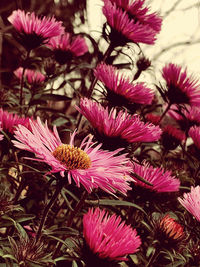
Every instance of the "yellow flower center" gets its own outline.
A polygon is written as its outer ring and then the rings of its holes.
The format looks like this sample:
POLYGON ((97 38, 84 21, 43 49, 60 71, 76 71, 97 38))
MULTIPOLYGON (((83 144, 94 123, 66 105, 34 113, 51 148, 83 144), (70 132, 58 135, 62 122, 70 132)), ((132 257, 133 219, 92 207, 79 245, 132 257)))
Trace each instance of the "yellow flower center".
POLYGON ((53 151, 53 156, 66 166, 69 170, 78 169, 88 169, 91 165, 91 160, 87 153, 81 149, 67 144, 63 144, 59 146, 53 151))

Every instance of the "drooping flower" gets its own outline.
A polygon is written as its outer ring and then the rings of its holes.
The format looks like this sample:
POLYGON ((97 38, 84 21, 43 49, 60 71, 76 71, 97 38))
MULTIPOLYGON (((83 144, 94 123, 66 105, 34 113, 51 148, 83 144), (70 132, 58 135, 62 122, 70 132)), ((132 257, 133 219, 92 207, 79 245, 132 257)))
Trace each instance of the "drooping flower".
POLYGON ((169 214, 167 214, 162 218, 155 222, 155 237, 160 243, 162 247, 165 247, 169 249, 173 248, 177 248, 178 250, 178 245, 179 247, 181 243, 186 237, 186 236, 184 232, 183 226, 182 226, 172 218, 171 218, 169 214))
MULTIPOLYGON (((32 84, 39 85, 43 83, 45 79, 45 77, 41 72, 29 69, 25 69, 24 76, 29 84, 32 84)), ((19 80, 21 80, 22 79, 23 69, 24 68, 20 67, 14 71, 14 73, 19 80)))
POLYGON ((30 13, 30 12, 26 13, 22 10, 18 9, 19 10, 14 10, 12 13, 8 18, 8 20, 14 27, 17 30, 20 42, 29 50, 33 49, 47 42, 48 39, 52 37, 57 36, 64 33, 64 28, 61 21, 56 21, 54 17, 50 18, 44 17, 40 18, 36 16, 34 12, 30 13))
POLYGON ((71 183, 73 179, 78 187, 82 184, 89 193, 95 188, 100 188, 109 193, 115 193, 118 189, 121 193, 126 194, 126 191, 130 189, 128 182, 131 178, 127 175, 130 168, 126 165, 128 161, 125 154, 117 155, 121 149, 116 150, 112 152, 101 150, 101 144, 94 147, 95 143, 92 142, 92 135, 87 136, 81 143, 79 147, 74 146, 74 140, 76 133, 75 131, 71 136, 69 144, 63 144, 60 139, 56 127, 54 127, 53 132, 48 128, 47 123, 44 126, 38 116, 37 122, 33 123, 30 120, 31 132, 25 127, 20 124, 15 132, 15 137, 17 141, 13 140, 14 145, 19 148, 35 153, 36 158, 35 160, 47 163, 51 168, 51 173, 55 173, 59 172, 62 177, 67 175, 69 183, 71 183))
POLYGON ((96 134, 96 137, 101 140, 105 144, 111 147, 122 146, 128 143, 143 142, 150 142, 157 141, 160 137, 162 131, 159 127, 154 125, 150 123, 145 123, 141 121, 138 115, 131 116, 125 111, 119 111, 118 114, 116 109, 113 109, 109 112, 108 108, 105 108, 101 105, 93 101, 86 98, 82 98, 80 102, 80 108, 76 107, 78 111, 86 117, 94 129, 96 134))
POLYGON ((155 168, 148 163, 149 162, 144 161, 141 165, 137 163, 133 163, 133 165, 132 174, 135 180, 135 184, 157 192, 159 193, 164 192, 172 192, 179 191, 180 181, 171 174, 171 171, 167 171, 160 167, 159 168, 157 167, 155 168), (146 184, 139 180, 138 180, 136 176, 134 176, 134 173, 145 179, 148 182, 152 184, 152 186, 146 184))
POLYGON ((69 33, 65 33, 65 34, 55 37, 51 38, 48 43, 47 45, 55 52, 55 58, 60 64, 64 64, 70 61, 73 57, 77 57, 81 56, 87 52, 88 52, 88 47, 85 41, 85 39, 80 36, 76 36, 72 37, 73 36, 69 33))
POLYGON ((167 125, 161 129, 163 130, 163 131, 161 140, 163 145, 167 150, 174 149, 180 144, 184 142, 186 140, 186 136, 184 132, 181 130, 172 125, 167 125))
MULTIPOLYGON (((125 221, 122 221, 121 217, 114 214, 110 216, 105 210, 101 210, 98 208, 95 209, 91 209, 84 215, 83 220, 83 235, 87 245, 92 252, 97 258, 101 259, 105 259, 109 261, 116 261, 127 260, 126 255, 128 254, 132 254, 138 251, 138 249, 141 244, 141 238, 137 235, 137 231, 130 226, 125 224, 125 221)), ((98 260, 93 262, 94 266, 98 266, 98 260)), ((93 256, 93 261, 95 258, 93 256)))
POLYGON ((179 197, 178 200, 185 209, 189 212, 199 221, 200 221, 200 187, 199 185, 195 187, 192 186, 191 188, 191 192, 187 193, 184 193, 182 198, 179 197))
POLYGON ((30 125, 29 120, 31 118, 25 117, 21 117, 16 114, 10 113, 8 111, 4 111, 1 107, 0 112, 0 121, 2 129, 6 132, 13 134, 14 131, 16 126, 20 125, 24 125, 26 127, 30 129, 30 125))
POLYGON ((111 32, 109 34, 109 38, 113 46, 122 46, 129 42, 139 43, 154 44, 156 38, 156 34, 160 32, 161 24, 161 19, 155 14, 151 16, 147 15, 148 9, 140 10, 143 3, 135 6, 135 8, 132 4, 128 5, 127 0, 125 4, 121 3, 119 6, 119 1, 112 1, 104 0, 103 13, 107 20, 107 22, 111 28, 111 32))
POLYGON ((146 87, 143 83, 132 84, 128 78, 126 78, 122 73, 120 76, 120 72, 114 67, 110 65, 106 65, 105 63, 100 63, 96 68, 94 71, 95 77, 99 80, 104 84, 107 91, 107 100, 113 104, 113 105, 120 106, 127 106, 132 103, 147 104, 151 104, 154 96, 154 92, 150 89, 146 87))
POLYGON ((191 127, 189 131, 189 135, 192 139, 196 147, 200 150, 200 126, 195 126, 191 127))
POLYGON ((182 71, 181 67, 175 64, 170 63, 165 66, 162 70, 162 75, 166 82, 167 87, 166 96, 170 104, 188 104, 192 106, 200 106, 200 85, 199 85, 197 80, 196 80, 191 76, 187 75, 187 71, 186 69, 182 71))

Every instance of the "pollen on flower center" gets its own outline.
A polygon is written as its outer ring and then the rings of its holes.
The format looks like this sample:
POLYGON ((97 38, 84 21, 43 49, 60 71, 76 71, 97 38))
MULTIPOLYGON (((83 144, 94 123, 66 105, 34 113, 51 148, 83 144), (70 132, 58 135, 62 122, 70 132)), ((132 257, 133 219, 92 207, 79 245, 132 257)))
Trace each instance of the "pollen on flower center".
POLYGON ((72 146, 67 144, 63 144, 59 146, 53 151, 53 156, 65 165, 69 170, 78 169, 88 169, 91 165, 91 160, 87 153, 81 149, 77 147, 72 146))

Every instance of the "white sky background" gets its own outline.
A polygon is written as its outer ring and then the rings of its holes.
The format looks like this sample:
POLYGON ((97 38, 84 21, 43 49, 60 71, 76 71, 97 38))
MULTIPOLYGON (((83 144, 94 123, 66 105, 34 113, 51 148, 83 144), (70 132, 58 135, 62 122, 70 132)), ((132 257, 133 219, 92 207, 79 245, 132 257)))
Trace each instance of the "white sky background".
MULTIPOLYGON (((151 0, 147 1, 152 11, 157 11, 164 18, 161 32, 158 37, 155 45, 141 45, 145 54, 148 58, 152 59, 163 49, 173 44, 181 42, 190 41, 189 45, 178 46, 171 49, 164 53, 155 60, 153 64, 158 71, 165 63, 170 62, 176 63, 186 67, 187 66, 189 71, 195 73, 200 79, 200 0, 151 0), (178 2, 180 3, 166 16, 167 12, 178 2)), ((94 38, 98 39, 101 33, 96 33, 93 31, 101 31, 103 22, 105 22, 105 19, 100 8, 103 4, 101 0, 88 0, 88 6, 87 10, 88 14, 90 33, 94 38)))

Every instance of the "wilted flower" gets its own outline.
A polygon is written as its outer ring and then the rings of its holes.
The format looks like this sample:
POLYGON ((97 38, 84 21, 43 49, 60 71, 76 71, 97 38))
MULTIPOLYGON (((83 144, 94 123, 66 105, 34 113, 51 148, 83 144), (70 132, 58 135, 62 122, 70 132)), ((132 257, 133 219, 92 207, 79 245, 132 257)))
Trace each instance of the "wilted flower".
POLYGON ((167 85, 166 96, 170 104, 188 104, 192 106, 200 106, 200 86, 197 82, 192 76, 188 76, 187 73, 186 69, 182 71, 180 66, 170 63, 165 66, 162 71, 162 75, 165 80, 167 85))
MULTIPOLYGON (((45 79, 45 77, 41 72, 29 69, 25 69, 24 76, 29 84, 32 84, 39 85, 43 83, 45 79)), ((20 67, 18 69, 14 71, 14 75, 15 74, 17 78, 21 80, 22 79, 23 69, 24 68, 20 67)))
POLYGON ((186 238, 183 227, 177 222, 172 218, 171 218, 169 214, 168 214, 156 222, 155 223, 155 236, 160 242, 161 246, 166 247, 169 249, 174 248, 178 248, 178 245, 179 247, 181 241, 182 241, 186 238))
POLYGON ((38 242, 33 237, 32 239, 20 237, 18 241, 16 241, 11 237, 9 237, 10 244, 11 246, 12 254, 20 266, 29 266, 29 264, 39 264, 44 263, 42 264, 52 263, 51 254, 52 253, 49 253, 45 252, 46 248, 45 244, 40 241, 38 242))
POLYGON ((133 165, 132 174, 134 178, 135 182, 134 181, 135 184, 149 189, 155 191, 159 193, 164 192, 172 192, 179 191, 180 181, 173 176, 172 177, 171 171, 167 171, 160 167, 160 168, 157 167, 155 168, 148 163, 149 162, 144 161, 141 166, 140 164, 134 162, 133 165), (148 185, 137 179, 137 176, 134 176, 134 173, 145 179, 148 182, 152 184, 152 186, 148 185))
POLYGON ((148 12, 148 8, 143 8, 144 1, 137 1, 134 3, 131 1, 126 1, 104 0, 103 12, 107 20, 107 23, 111 26, 111 31, 109 34, 109 38, 113 46, 122 46, 129 42, 139 43, 154 44, 156 39, 156 35, 160 32, 162 20, 155 13, 151 14, 145 14, 148 12))
POLYGON ((98 79, 104 84, 107 91, 107 100, 114 105, 119 106, 124 106, 128 107, 130 103, 148 104, 151 104, 154 96, 154 92, 150 89, 146 87, 143 83, 132 84, 128 78, 126 78, 122 73, 120 76, 120 72, 114 67, 110 65, 106 65, 105 63, 101 63, 95 68, 94 73, 97 79, 98 79))
POLYGON ((184 193, 182 198, 179 197, 178 200, 181 204, 181 205, 185 207, 187 211, 191 213, 199 222, 200 220, 200 187, 199 185, 195 187, 192 186, 191 188, 191 192, 187 193, 184 193))
POLYGON ((17 31, 20 38, 21 43, 29 50, 33 49, 47 42, 48 39, 52 37, 60 35, 60 34, 64 33, 64 27, 62 26, 62 22, 56 21, 54 17, 50 18, 44 17, 40 18, 36 16, 34 12, 30 13, 30 12, 26 13, 22 10, 17 9, 19 10, 14 10, 10 16, 8 18, 9 21, 14 27, 17 31))
MULTIPOLYGON (((98 208, 94 209, 91 209, 84 215, 83 220, 83 235, 86 242, 86 245, 93 255, 94 256, 87 259, 87 255, 85 255, 86 260, 90 261, 93 260, 93 266, 100 266, 98 263, 98 259, 110 261, 116 261, 127 260, 126 255, 128 254, 132 254, 138 251, 138 249, 141 244, 141 240, 137 233, 135 229, 132 229, 130 225, 126 225, 124 221, 122 221, 121 217, 114 214, 111 217, 105 210, 101 210, 98 208), (96 261, 94 260, 96 256, 96 261)), ((100 265, 105 266, 107 265, 100 265)))
POLYGON ((16 126, 20 125, 20 124, 25 126, 30 129, 30 125, 29 120, 31 118, 25 117, 26 118, 21 117, 16 114, 10 113, 6 111, 4 111, 1 107, 0 112, 0 120, 1 126, 3 130, 12 134, 13 134, 14 131, 16 126))
POLYGON ((74 57, 78 57, 88 52, 88 47, 85 41, 85 39, 80 36, 76 36, 72 37, 70 33, 65 33, 65 34, 55 37, 51 38, 48 43, 47 45, 55 52, 55 57, 56 61, 60 63, 60 64, 64 64, 70 61, 74 57))
POLYGON ((121 111, 120 110, 118 114, 116 109, 113 109, 109 112, 108 108, 105 108, 99 104, 94 101, 85 98, 80 100, 80 108, 76 107, 80 113, 84 115, 88 120, 90 122, 96 133, 96 137, 100 139, 104 143, 111 147, 119 146, 120 147, 125 145, 129 143, 142 142, 150 142, 157 141, 160 137, 161 133, 161 129, 159 127, 149 123, 145 123, 141 121, 138 115, 131 116, 125 111, 121 111))
POLYGON ((131 178, 126 173, 131 169, 126 165, 128 161, 125 154, 117 155, 121 149, 116 150, 112 152, 105 151, 100 149, 101 144, 94 147, 95 143, 92 142, 92 135, 87 136, 81 143, 79 147, 74 146, 74 140, 76 133, 75 131, 71 136, 69 144, 62 144, 55 125, 52 133, 48 127, 46 122, 44 126, 38 116, 37 122, 33 123, 30 120, 31 132, 25 127, 20 124, 15 132, 15 137, 18 141, 13 140, 14 145, 19 148, 35 153, 37 158, 35 160, 47 163, 52 169, 50 172, 54 173, 59 172, 62 177, 67 175, 70 184, 73 179, 78 187, 82 184, 89 193, 95 188, 99 187, 105 191, 110 193, 114 193, 118 190, 124 194, 130 189, 127 181, 131 178))
POLYGON ((186 140, 186 136, 184 132, 181 130, 177 128, 172 125, 167 125, 161 129, 163 130, 163 131, 161 140, 163 145, 167 150, 174 149, 180 144, 186 140))

